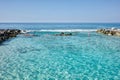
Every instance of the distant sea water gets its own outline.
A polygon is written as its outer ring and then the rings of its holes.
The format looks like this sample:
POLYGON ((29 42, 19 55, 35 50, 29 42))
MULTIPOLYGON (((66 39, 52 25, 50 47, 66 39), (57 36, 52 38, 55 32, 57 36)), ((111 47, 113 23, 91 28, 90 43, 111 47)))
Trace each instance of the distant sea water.
POLYGON ((0 80, 120 80, 120 37, 112 36, 108 36, 96 33, 95 31, 98 29, 103 28, 111 28, 113 27, 120 28, 120 23, 0 23, 0 29, 19 29, 28 31, 29 34, 32 34, 36 36, 31 36, 19 35, 15 38, 10 39, 6 41, 0 45, 0 80), (55 36, 56 34, 60 34, 60 32, 64 32, 67 33, 72 32, 72 36, 55 36))
POLYGON ((92 29, 107 28, 112 28, 113 27, 120 28, 120 23, 0 23, 0 28, 6 29, 4 28, 9 29, 7 28, 13 29, 11 28, 15 29, 13 28, 28 30, 34 30, 49 29, 92 29))

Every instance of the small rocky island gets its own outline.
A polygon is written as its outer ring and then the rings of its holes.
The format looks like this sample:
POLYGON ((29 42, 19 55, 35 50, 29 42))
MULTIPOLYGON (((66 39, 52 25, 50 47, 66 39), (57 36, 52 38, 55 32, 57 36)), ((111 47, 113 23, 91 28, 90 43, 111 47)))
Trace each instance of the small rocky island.
POLYGON ((4 41, 9 39, 10 38, 15 37, 22 32, 20 31, 22 30, 14 29, 0 29, 0 43, 2 43, 4 41))
POLYGON ((97 33, 101 33, 106 35, 115 36, 119 36, 120 38, 120 29, 110 28, 112 29, 99 29, 98 28, 97 33))

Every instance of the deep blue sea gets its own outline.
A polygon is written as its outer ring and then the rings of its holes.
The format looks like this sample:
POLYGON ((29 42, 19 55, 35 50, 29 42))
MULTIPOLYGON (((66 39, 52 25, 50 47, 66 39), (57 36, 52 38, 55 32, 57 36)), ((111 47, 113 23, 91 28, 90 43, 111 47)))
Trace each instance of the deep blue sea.
POLYGON ((97 30, 95 29, 106 28, 111 28, 113 27, 120 28, 120 23, 0 23, 0 29, 18 29, 25 30, 31 35, 35 35, 33 36, 26 36, 23 34, 19 35, 15 38, 10 39, 0 44, 0 80, 120 80, 120 37, 114 36, 109 36, 101 34, 94 32, 97 30), (72 32, 72 36, 56 36, 54 35, 59 34, 62 32, 68 33, 72 32))

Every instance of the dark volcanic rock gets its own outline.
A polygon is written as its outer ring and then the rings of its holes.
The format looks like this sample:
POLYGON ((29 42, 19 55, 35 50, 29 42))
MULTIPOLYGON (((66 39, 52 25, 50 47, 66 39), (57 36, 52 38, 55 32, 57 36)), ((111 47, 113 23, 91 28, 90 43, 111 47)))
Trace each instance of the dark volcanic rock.
POLYGON ((0 43, 10 38, 15 37, 19 34, 20 34, 21 30, 15 29, 0 29, 0 43))

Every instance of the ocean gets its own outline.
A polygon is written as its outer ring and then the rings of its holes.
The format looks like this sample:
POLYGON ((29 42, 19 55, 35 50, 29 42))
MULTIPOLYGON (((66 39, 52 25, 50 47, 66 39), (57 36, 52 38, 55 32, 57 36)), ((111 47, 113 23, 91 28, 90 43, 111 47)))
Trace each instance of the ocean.
POLYGON ((97 29, 104 28, 111 28, 113 27, 120 28, 120 23, 0 23, 0 29, 17 29, 26 30, 28 34, 33 35, 31 36, 26 36, 23 34, 21 34, 14 38, 12 38, 0 44, 0 80, 120 80, 120 37, 114 36, 109 36, 97 33, 96 32, 97 29), (72 36, 56 36, 56 34, 60 34, 61 32, 68 33, 72 33, 72 36))

